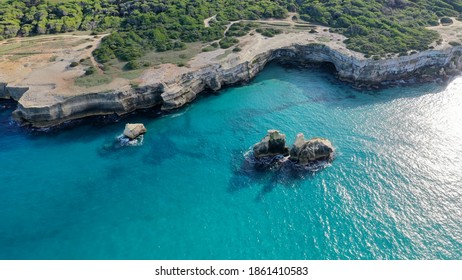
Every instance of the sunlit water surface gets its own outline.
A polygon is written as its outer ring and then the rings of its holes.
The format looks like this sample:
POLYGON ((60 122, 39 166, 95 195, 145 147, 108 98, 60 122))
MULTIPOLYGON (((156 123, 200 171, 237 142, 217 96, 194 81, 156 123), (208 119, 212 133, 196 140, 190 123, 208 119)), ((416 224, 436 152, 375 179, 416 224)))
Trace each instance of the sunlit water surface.
POLYGON ((462 79, 457 79, 446 88, 432 84, 370 92, 360 92, 340 83, 329 73, 319 70, 285 69, 272 64, 249 85, 230 89, 203 98, 178 112, 154 118, 155 113, 138 114, 113 124, 84 125, 56 132, 38 135, 12 125, 10 119, 11 109, 0 110, 0 258, 5 259, 462 259, 462 79), (282 172, 258 172, 243 164, 243 154, 271 128, 282 130, 291 144, 299 131, 307 137, 322 136, 330 139, 337 149, 335 162, 318 173, 282 172), (108 148, 127 122, 144 122, 148 130, 142 147, 108 148))

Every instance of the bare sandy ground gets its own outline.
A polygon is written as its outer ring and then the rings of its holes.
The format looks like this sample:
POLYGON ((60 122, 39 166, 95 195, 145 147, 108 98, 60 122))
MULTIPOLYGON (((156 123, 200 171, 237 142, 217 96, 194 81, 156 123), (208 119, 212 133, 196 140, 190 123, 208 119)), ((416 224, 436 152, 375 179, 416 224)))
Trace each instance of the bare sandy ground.
MULTIPOLYGON (((71 62, 78 62, 82 59, 90 58, 91 63, 100 71, 96 62, 92 56, 92 51, 99 45, 100 41, 105 35, 96 37, 88 35, 69 35, 40 36, 25 38, 17 38, 4 41, 0 43, 0 81, 8 84, 8 86, 29 87, 29 91, 25 93, 22 99, 30 102, 39 104, 46 103, 52 100, 87 92, 89 88, 82 88, 74 85, 74 79, 83 75, 87 66, 79 65, 75 67, 70 67, 71 62)), ((129 80, 116 79, 110 83, 101 88, 96 87, 91 90, 104 90, 108 88, 119 88, 129 84, 129 80)))
POLYGON ((462 22, 455 19, 456 18, 451 18, 453 19, 453 24, 449 25, 441 25, 432 27, 428 27, 428 29, 437 31, 441 36, 442 42, 442 43, 438 45, 439 44, 434 43, 433 46, 437 49, 442 49, 446 48, 450 46, 449 42, 455 42, 462 43, 462 22))

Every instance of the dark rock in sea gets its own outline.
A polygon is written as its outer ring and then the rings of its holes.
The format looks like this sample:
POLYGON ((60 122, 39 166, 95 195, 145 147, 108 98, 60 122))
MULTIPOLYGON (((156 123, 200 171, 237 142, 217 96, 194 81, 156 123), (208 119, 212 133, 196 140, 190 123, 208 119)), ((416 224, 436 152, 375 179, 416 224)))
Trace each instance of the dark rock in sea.
POLYGON ((144 139, 144 135, 142 134, 137 137, 133 139, 126 137, 128 136, 122 135, 118 136, 117 139, 120 146, 141 146, 143 143, 144 139))
POLYGON ((253 150, 255 158, 272 157, 279 155, 287 156, 289 154, 289 150, 286 144, 286 135, 282 134, 277 130, 268 130, 268 134, 258 143, 253 146, 253 150))

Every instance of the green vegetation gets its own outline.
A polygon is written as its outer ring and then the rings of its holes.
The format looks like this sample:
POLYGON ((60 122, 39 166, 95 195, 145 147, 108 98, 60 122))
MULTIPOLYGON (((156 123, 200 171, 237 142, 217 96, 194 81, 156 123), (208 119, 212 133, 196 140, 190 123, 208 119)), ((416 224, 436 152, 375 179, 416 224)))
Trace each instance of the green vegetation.
POLYGON ((127 62, 124 68, 127 70, 133 70, 141 68, 142 66, 140 62, 135 60, 134 60, 127 62))
MULTIPOLYGON (((245 0, 116 0, 5 0, 0 2, 0 39, 16 37, 79 31, 87 31, 93 34, 112 33, 102 39, 102 45, 93 52, 98 61, 104 63, 116 58, 126 62, 138 60, 150 52, 180 51, 185 49, 187 43, 221 41, 220 46, 234 45, 235 37, 243 36, 256 27, 242 22, 233 24, 224 35, 228 22, 244 19, 253 20, 268 18, 286 18, 289 12, 298 12, 296 19, 332 26, 331 31, 343 34, 349 38, 346 42, 348 48, 368 54, 384 56, 389 53, 398 53, 410 50, 421 50, 428 49, 430 44, 438 38, 438 34, 423 27, 439 24, 439 18, 445 24, 449 23, 450 17, 460 18, 462 11, 462 0, 255 0, 251 1, 245 0), (210 27, 205 27, 203 20, 215 15, 217 20, 210 20, 210 27)), ((274 36, 281 29, 271 28, 260 28, 261 33, 265 36, 274 36)))
POLYGON ((447 17, 443 17, 443 19, 442 17, 440 21, 441 23, 441 24, 445 25, 449 25, 453 24, 453 20, 452 19, 447 17))
POLYGON ((214 47, 210 45, 211 46, 207 46, 203 48, 202 47, 202 52, 208 52, 216 50, 217 48, 214 47))
POLYGON ((462 0, 311 0, 305 0, 300 6, 299 10, 301 19, 334 27, 331 31, 343 34, 349 38, 346 42, 348 48, 368 54, 374 54, 383 55, 389 53, 397 53, 413 49, 418 50, 428 49, 429 45, 438 38, 438 33, 423 28, 427 26, 438 25, 440 16, 458 16, 462 11, 462 0))
POLYGON ((240 42, 239 41, 239 40, 235 38, 229 37, 225 37, 224 39, 220 40, 219 44, 221 48, 226 49, 240 42))
POLYGON ((272 37, 278 34, 281 34, 282 32, 282 30, 273 28, 259 28, 255 31, 267 37, 272 37))
POLYGON ((234 37, 232 36, 239 37, 244 36, 248 34, 251 30, 259 26, 259 24, 255 23, 246 23, 242 21, 241 22, 235 23, 231 25, 225 35, 229 37, 234 37))
POLYGON ((242 49, 241 48, 237 46, 238 47, 233 48, 233 50, 231 51, 236 52, 240 52, 242 49))
POLYGON ((94 74, 96 71, 95 67, 92 66, 90 67, 85 70, 85 75, 88 76, 94 74))
POLYGON ((76 80, 75 78, 75 85, 82 87, 90 87, 97 86, 110 83, 112 81, 112 77, 109 75, 104 75, 96 73, 94 73, 90 75, 85 75, 77 78, 76 80))

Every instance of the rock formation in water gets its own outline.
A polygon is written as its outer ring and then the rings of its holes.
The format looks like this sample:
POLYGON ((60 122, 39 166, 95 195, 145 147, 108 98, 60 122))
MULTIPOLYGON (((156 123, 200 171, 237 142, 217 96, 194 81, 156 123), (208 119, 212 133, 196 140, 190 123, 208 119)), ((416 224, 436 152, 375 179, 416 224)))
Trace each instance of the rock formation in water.
POLYGON ((130 124, 132 123, 127 123, 124 130, 123 134, 118 136, 116 143, 112 143, 108 145, 105 145, 104 150, 113 150, 125 146, 142 146, 144 139, 144 135, 147 131, 144 125, 140 123, 130 124))
POLYGON ((127 137, 131 140, 135 139, 141 135, 145 134, 147 131, 147 130, 143 124, 139 123, 131 124, 132 123, 127 123, 124 130, 123 135, 127 137))
POLYGON ((262 140, 253 146, 253 154, 257 160, 265 160, 279 156, 288 158, 291 162, 305 166, 320 161, 329 162, 333 160, 334 152, 334 148, 332 144, 329 140, 322 138, 313 138, 309 140, 305 140, 304 135, 299 133, 294 143, 290 149, 290 152, 286 144, 286 136, 277 130, 269 130, 267 135, 262 140))
POLYGON ((253 151, 256 158, 280 155, 286 156, 289 154, 289 150, 286 144, 286 135, 282 134, 277 130, 268 130, 268 134, 258 143, 253 146, 253 151))
POLYGON ((333 158, 334 149, 333 146, 329 140, 322 138, 313 138, 309 140, 305 140, 303 133, 299 133, 293 145, 290 150, 290 160, 297 163, 304 165, 317 161, 331 161, 333 158))

